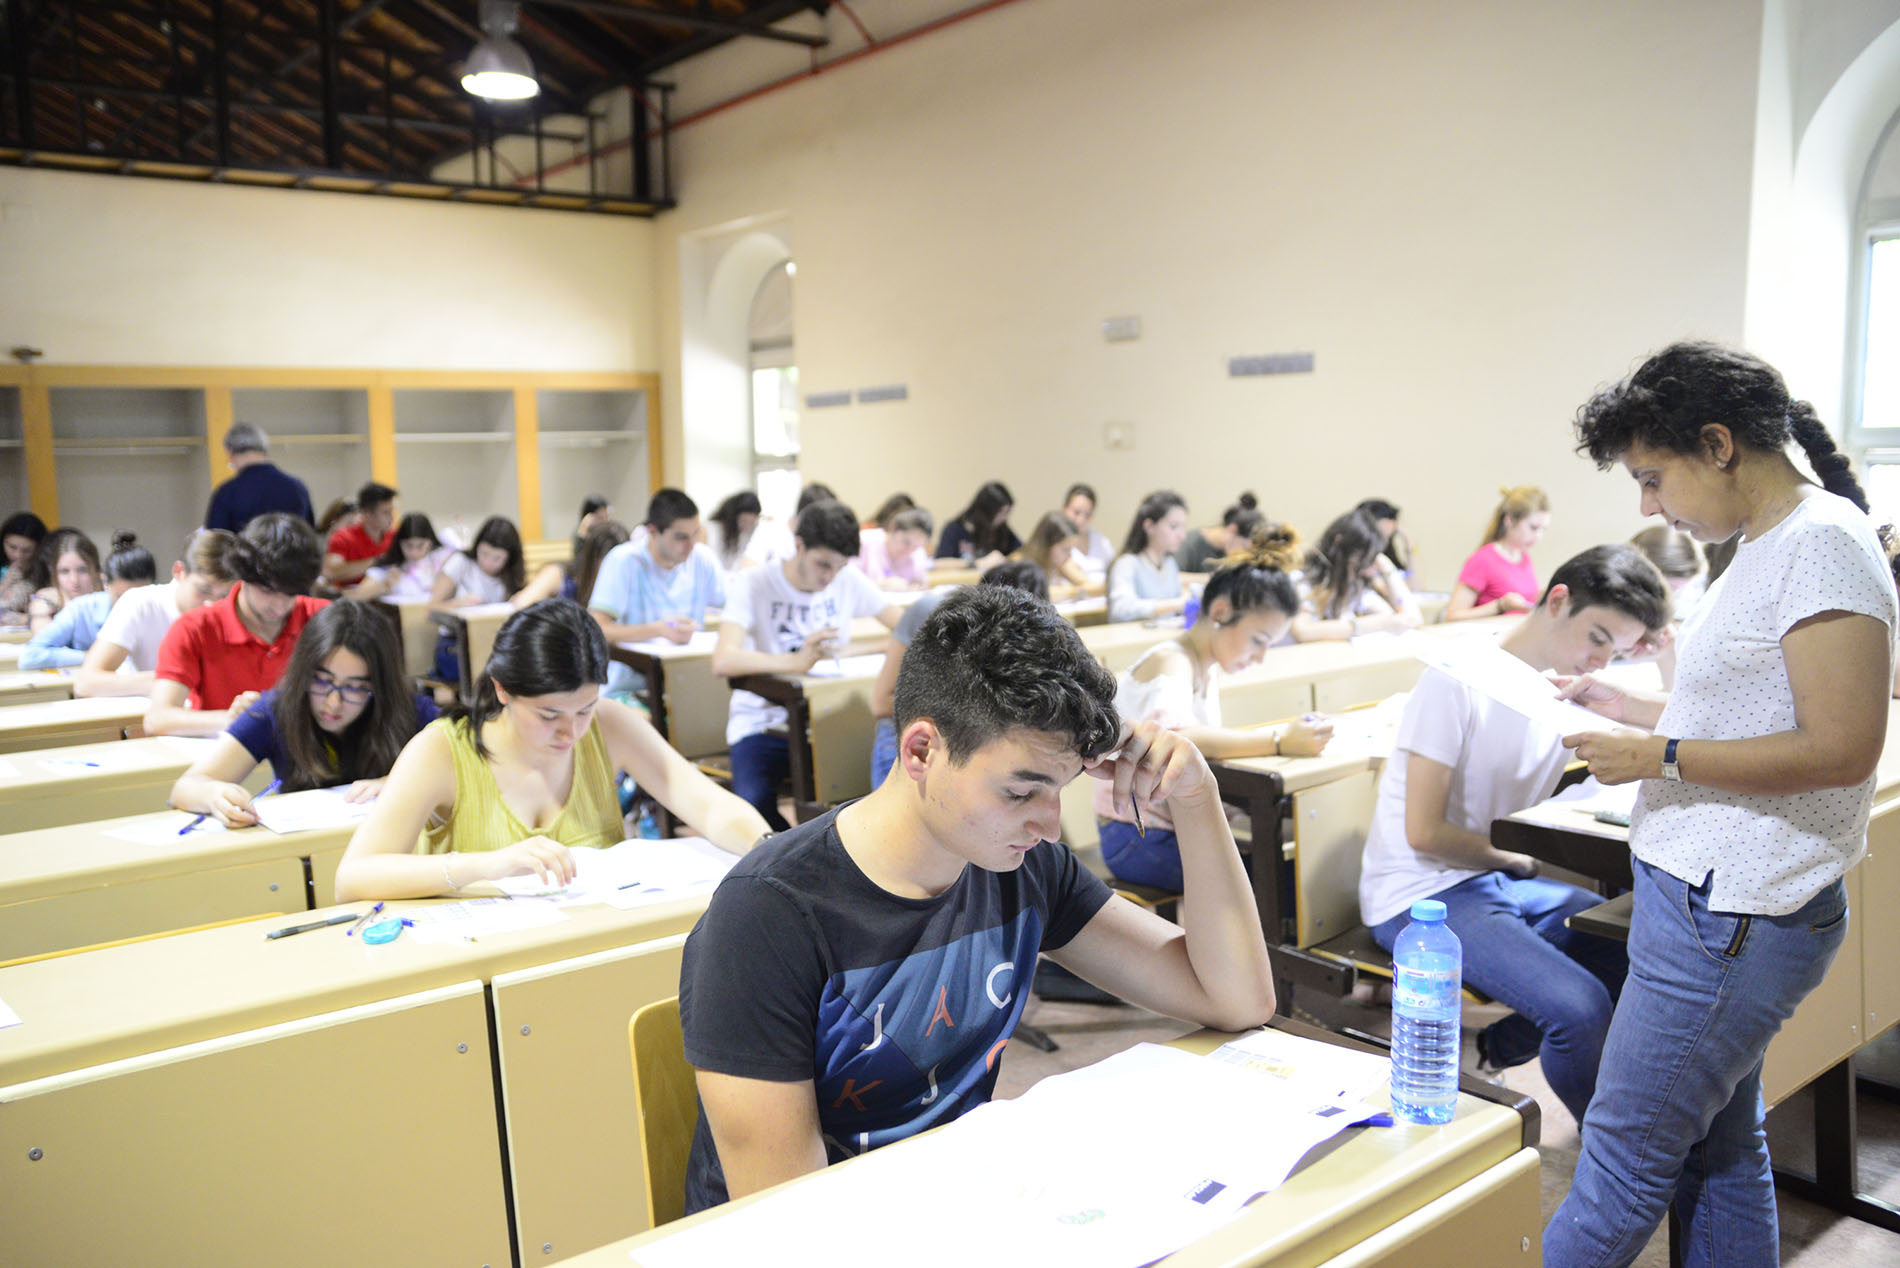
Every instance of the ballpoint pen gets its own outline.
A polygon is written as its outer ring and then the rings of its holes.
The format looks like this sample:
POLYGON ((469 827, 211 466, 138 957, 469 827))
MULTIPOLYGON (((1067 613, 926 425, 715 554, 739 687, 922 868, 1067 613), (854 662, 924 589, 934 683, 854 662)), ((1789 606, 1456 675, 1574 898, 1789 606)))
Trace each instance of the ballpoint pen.
POLYGON ((346 912, 326 919, 274 930, 265 935, 267 940, 274 940, 319 929, 352 922, 358 918, 355 914, 346 912))
POLYGON ((363 926, 384 909, 385 905, 384 901, 379 901, 359 915, 346 933, 346 937, 355 935, 363 926))
POLYGON ((182 836, 188 834, 210 817, 208 812, 198 814, 189 822, 179 829, 178 835, 182 836))

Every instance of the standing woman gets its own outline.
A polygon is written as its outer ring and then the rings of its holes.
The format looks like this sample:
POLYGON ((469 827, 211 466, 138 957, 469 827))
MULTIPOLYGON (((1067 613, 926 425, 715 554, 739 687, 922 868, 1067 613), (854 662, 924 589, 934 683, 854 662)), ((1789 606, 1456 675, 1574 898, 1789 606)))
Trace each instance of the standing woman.
POLYGON ((213 750, 182 774, 173 787, 169 804, 180 810, 211 815, 229 829, 257 823, 251 796, 241 785, 258 764, 268 762, 285 792, 349 784, 348 801, 374 799, 404 745, 438 713, 430 696, 414 693, 404 676, 402 654, 395 624, 361 600, 340 599, 314 614, 299 637, 282 678, 216 737, 213 750))
POLYGON ((551 883, 567 883, 576 873, 570 846, 613 846, 626 837, 615 782, 621 770, 692 829, 728 851, 742 854, 768 832, 768 825, 750 805, 715 784, 677 753, 633 708, 600 697, 610 661, 600 625, 575 602, 553 598, 520 611, 503 624, 477 687, 476 704, 430 724, 404 749, 371 813, 353 837, 336 875, 337 901, 420 897, 450 892, 472 883, 532 873, 551 883))
POLYGON ((1530 553, 1548 527, 1550 516, 1548 497, 1542 490, 1529 485, 1501 490, 1502 498, 1488 525, 1483 544, 1466 559, 1453 590, 1444 616, 1447 621, 1526 612, 1533 607, 1540 591, 1530 553))
POLYGON ((1681 633, 1675 691, 1652 697, 1582 677, 1569 682, 1566 693, 1609 719, 1653 729, 1567 737, 1603 783, 1643 781, 1630 831, 1635 897, 1629 946, 1630 974, 1612 1023, 1571 1189, 1545 1234, 1548 1265, 1623 1265, 1634 1260, 1674 1200, 1688 1241, 1686 1262, 1745 1267, 1777 1263, 1779 1230, 1760 1102, 1762 1055, 1785 1020, 1824 977, 1847 932, 1844 874, 1864 856, 1877 760, 1884 744, 1896 611, 1895 591, 1850 466, 1806 402, 1792 401, 1778 372, 1750 355, 1713 345, 1683 342, 1652 356, 1628 380, 1603 390, 1578 413, 1578 446, 1604 468, 1620 461, 1638 483, 1642 509, 1711 543, 1742 534, 1733 562, 1681 633), (1783 452, 1792 435, 1826 487, 1809 483, 1783 452))

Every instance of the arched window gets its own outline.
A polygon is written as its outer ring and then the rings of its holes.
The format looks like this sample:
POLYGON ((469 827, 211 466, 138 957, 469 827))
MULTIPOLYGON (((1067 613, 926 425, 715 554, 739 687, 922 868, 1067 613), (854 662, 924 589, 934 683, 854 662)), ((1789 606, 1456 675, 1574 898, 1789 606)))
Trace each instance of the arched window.
POLYGON ((1859 371, 1854 388, 1849 441, 1862 458, 1865 483, 1877 521, 1900 522, 1900 118, 1899 114, 1889 124, 1869 166, 1860 212, 1865 244, 1860 279, 1864 304, 1861 313, 1859 371))
POLYGON ((755 297, 749 325, 753 481, 765 515, 789 524, 802 483, 799 471, 799 396, 793 325, 792 284, 796 265, 790 261, 766 274, 755 297))

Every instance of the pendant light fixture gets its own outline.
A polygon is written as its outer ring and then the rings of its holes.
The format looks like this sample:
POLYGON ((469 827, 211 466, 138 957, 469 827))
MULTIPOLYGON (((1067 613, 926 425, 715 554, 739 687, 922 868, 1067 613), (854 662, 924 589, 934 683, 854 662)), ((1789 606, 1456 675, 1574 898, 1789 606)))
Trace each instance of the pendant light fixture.
POLYGON ((533 98, 540 92, 527 49, 511 37, 518 25, 519 5, 513 0, 480 0, 480 22, 484 35, 467 58, 460 82, 465 91, 488 100, 512 101, 533 98))

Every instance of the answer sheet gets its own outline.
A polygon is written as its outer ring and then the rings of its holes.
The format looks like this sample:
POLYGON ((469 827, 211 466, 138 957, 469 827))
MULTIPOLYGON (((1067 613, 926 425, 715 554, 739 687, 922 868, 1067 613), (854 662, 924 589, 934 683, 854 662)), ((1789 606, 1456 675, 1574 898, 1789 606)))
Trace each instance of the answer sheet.
POLYGON ((281 835, 302 831, 345 826, 360 821, 368 815, 375 801, 350 802, 345 799, 346 787, 315 789, 257 797, 253 802, 253 809, 263 827, 281 835))
POLYGON ((155 816, 143 816, 132 822, 106 829, 102 835, 143 845, 168 846, 185 839, 227 831, 215 817, 205 817, 202 822, 192 826, 198 815, 182 812, 174 812, 155 816))
POLYGON ((445 903, 424 908, 405 909, 403 915, 410 922, 413 939, 425 943, 455 943, 559 922, 567 918, 554 904, 536 899, 482 898, 445 903))
POLYGON ((853 1245, 900 1248, 905 1268, 963 1268, 970 1264, 1138 1268, 1172 1253, 1235 1217, 1253 1197, 1279 1186, 1309 1148, 1380 1110, 1354 1101, 1315 1101, 1318 1081, 1291 1095, 1288 1080, 1251 1068, 1145 1043, 1087 1068, 1043 1080, 1018 1099, 981 1106, 945 1127, 818 1174, 780 1193, 639 1248, 632 1257, 645 1268, 699 1268, 704 1264, 771 1263, 777 1268, 829 1268, 837 1262, 839 1229, 848 1230, 853 1245), (1139 1116, 1105 1111, 1112 1105, 1141 1105, 1139 1116), (944 1211, 981 1212, 981 1219, 945 1219, 944 1211))
POLYGON ((635 838, 604 850, 587 847, 572 848, 578 875, 566 887, 550 886, 534 875, 508 877, 494 883, 498 888, 512 895, 543 897, 559 906, 601 903, 623 910, 710 891, 739 859, 700 837, 651 840, 635 838))

